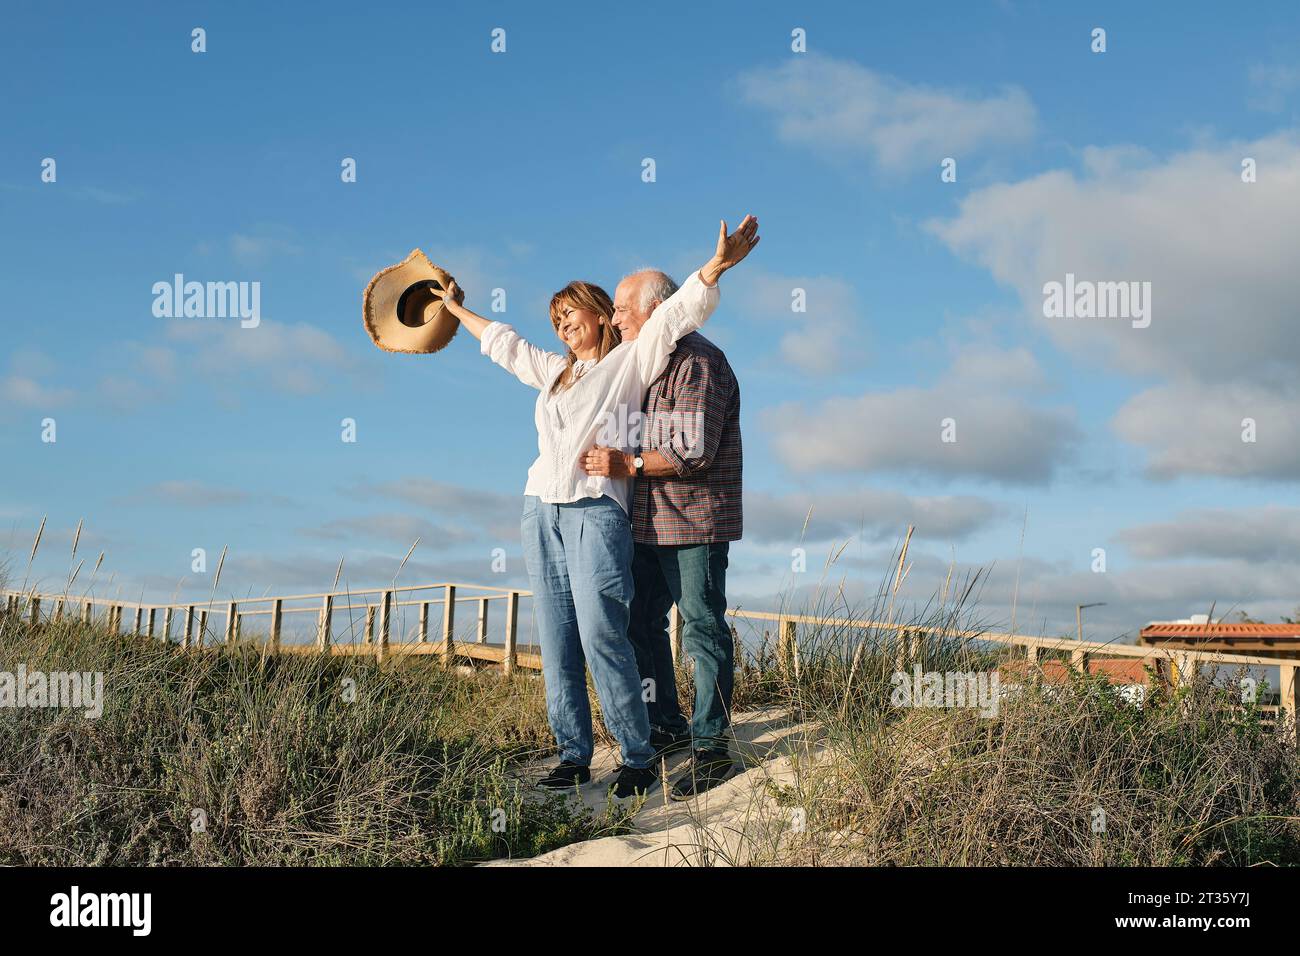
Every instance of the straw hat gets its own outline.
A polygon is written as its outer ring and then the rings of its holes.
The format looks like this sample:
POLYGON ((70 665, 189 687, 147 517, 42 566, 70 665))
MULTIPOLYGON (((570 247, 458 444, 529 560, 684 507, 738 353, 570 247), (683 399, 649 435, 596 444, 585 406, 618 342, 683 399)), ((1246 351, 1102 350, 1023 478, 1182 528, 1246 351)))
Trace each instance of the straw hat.
POLYGON ((421 250, 415 248, 402 262, 379 271, 370 281, 363 294, 363 319, 366 330, 377 346, 388 351, 406 353, 431 353, 442 349, 456 333, 460 322, 444 308, 442 300, 432 291, 446 289, 453 279, 444 270, 433 264, 421 250))

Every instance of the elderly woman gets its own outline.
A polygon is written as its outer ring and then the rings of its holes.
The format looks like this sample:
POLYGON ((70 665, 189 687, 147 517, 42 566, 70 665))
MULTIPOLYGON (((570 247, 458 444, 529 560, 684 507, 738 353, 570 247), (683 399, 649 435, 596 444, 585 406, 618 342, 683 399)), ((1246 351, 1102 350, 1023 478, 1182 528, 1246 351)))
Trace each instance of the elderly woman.
POLYGON ((576 280, 554 295, 550 304, 551 323, 566 352, 560 355, 525 342, 510 325, 485 319, 461 305, 462 294, 454 283, 443 295, 447 307, 481 343, 481 352, 539 393, 535 408, 539 455, 529 469, 521 527, 523 549, 534 598, 534 615, 541 647, 549 719, 562 761, 539 785, 549 789, 569 789, 589 781, 594 742, 584 663, 589 666, 608 730, 620 745, 623 762, 613 786, 616 799, 647 793, 656 784, 647 712, 633 649, 627 636, 629 603, 632 596, 631 480, 587 475, 580 466, 584 451, 597 443, 636 452, 636 443, 624 427, 615 439, 610 425, 638 420, 646 388, 664 369, 678 339, 705 323, 717 304, 719 276, 740 262, 758 241, 757 220, 748 215, 732 235, 721 225, 714 255, 650 316, 634 342, 623 342, 612 321, 613 305, 604 289, 576 280))

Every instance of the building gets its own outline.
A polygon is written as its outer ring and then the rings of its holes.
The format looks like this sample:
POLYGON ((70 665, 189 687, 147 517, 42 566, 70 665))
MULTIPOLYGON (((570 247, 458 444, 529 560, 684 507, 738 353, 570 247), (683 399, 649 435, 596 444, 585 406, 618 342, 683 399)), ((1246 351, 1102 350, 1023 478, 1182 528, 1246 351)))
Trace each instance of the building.
POLYGON ((1139 646, 1244 654, 1268 657, 1300 658, 1300 624, 1258 624, 1252 623, 1210 622, 1207 615, 1195 615, 1185 620, 1150 623, 1141 629, 1137 642, 1139 646))

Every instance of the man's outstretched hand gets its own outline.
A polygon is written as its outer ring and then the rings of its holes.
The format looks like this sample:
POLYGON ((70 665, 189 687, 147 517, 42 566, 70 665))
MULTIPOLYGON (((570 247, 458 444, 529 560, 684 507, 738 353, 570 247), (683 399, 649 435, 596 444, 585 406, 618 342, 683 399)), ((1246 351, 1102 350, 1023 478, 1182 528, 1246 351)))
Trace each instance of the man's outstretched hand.
POLYGON ((602 476, 614 478, 623 478, 634 477, 635 473, 630 460, 631 456, 617 449, 598 445, 589 449, 581 456, 580 466, 587 475, 594 476, 602 476))
POLYGON ((713 257, 700 270, 701 279, 708 285, 714 285, 722 273, 735 266, 746 257, 759 241, 757 217, 748 214, 733 234, 728 235, 725 221, 721 221, 716 249, 713 257))

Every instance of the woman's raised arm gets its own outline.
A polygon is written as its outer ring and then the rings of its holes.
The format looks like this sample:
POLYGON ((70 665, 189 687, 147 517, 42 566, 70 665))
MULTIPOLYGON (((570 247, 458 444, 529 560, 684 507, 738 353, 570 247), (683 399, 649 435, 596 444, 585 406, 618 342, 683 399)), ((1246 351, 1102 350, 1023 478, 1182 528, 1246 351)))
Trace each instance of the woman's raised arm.
POLYGON ((481 344, 480 351, 494 362, 515 376, 526 385, 540 390, 548 387, 567 364, 562 356, 536 347, 517 334, 512 327, 504 323, 487 319, 462 306, 463 292, 453 280, 441 295, 444 305, 481 344))
POLYGON ((477 339, 481 340, 483 332, 492 321, 482 317, 467 308, 463 304, 464 293, 453 279, 448 288, 440 293, 445 308, 455 316, 468 331, 477 339))

